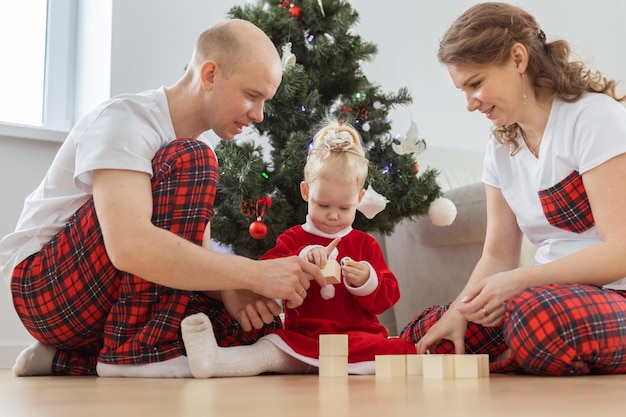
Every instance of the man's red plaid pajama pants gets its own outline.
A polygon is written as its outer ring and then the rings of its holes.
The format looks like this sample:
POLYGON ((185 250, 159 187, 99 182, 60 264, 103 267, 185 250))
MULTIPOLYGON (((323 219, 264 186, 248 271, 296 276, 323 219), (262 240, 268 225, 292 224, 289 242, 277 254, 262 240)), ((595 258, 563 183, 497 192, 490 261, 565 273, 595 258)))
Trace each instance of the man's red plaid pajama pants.
MULTIPOLYGON (((530 288, 507 300, 505 320, 501 327, 487 328, 469 321, 465 341, 466 353, 488 353, 492 359, 490 366, 491 372, 562 376, 567 375, 606 374, 626 374, 626 291, 618 291, 583 285, 548 285, 530 288), (511 354, 508 359, 493 360, 508 347, 511 354)), ((448 309, 448 305, 431 307, 413 319, 401 332, 400 338, 417 343, 448 309)), ((431 353, 454 353, 453 343, 444 339, 431 353)))
MULTIPOLYGON (((164 361, 185 354, 179 331, 182 318, 202 311, 211 318, 219 344, 223 346, 249 344, 280 326, 278 320, 262 329, 244 332, 224 308, 222 303, 195 292, 172 289, 154 284, 134 275, 115 269, 108 258, 92 200, 89 200, 69 219, 65 228, 38 252, 25 260, 15 269, 12 281, 12 294, 15 308, 27 330, 40 342, 57 348, 52 370, 54 375, 94 375, 97 361, 112 364, 141 364, 164 361)), ((211 217, 219 174, 216 156, 207 145, 197 140, 179 139, 158 151, 153 160, 153 224, 177 234, 201 246, 205 228, 211 217)))

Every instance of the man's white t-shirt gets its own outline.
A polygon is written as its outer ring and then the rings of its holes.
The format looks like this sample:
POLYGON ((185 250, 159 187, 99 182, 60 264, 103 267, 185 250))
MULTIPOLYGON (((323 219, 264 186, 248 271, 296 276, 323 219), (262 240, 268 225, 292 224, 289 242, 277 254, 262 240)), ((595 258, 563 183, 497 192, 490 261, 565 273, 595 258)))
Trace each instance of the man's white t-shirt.
MULTIPOLYGON (((484 161, 483 182, 499 189, 515 214, 520 228, 529 240, 537 246, 535 262, 542 265, 602 242, 594 223, 584 230, 572 231, 553 226, 546 217, 538 193, 564 183, 564 179, 576 172, 581 175, 614 157, 626 152, 626 108, 605 94, 588 93, 573 104, 554 99, 542 140, 539 158, 535 158, 520 139, 521 150, 512 157, 509 147, 492 138, 487 147, 484 161)), ((626 277, 604 287, 626 290, 626 277)), ((571 210, 572 221, 576 221, 577 210, 571 210)))
POLYGON ((92 171, 99 169, 119 169, 139 171, 152 175, 152 159, 158 150, 176 138, 171 119, 164 87, 138 94, 120 95, 105 102, 81 119, 72 130, 60 148, 42 182, 26 199, 15 230, 0 241, 0 275, 9 285, 14 267, 32 254, 37 252, 55 235, 64 228, 69 218, 92 196, 92 171))

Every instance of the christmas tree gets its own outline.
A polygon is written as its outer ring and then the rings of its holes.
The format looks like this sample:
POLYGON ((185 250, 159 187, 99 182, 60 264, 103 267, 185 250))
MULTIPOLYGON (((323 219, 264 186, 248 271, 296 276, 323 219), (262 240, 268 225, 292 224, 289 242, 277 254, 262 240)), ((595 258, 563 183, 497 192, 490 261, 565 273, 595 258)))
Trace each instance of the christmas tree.
POLYGON ((346 0, 268 0, 231 8, 229 17, 247 20, 261 28, 272 40, 283 59, 283 80, 273 99, 266 104, 264 121, 254 126, 260 136, 269 142, 269 158, 264 153, 264 147, 253 142, 221 141, 216 147, 221 176, 214 207, 215 215, 211 223, 212 238, 231 249, 234 253, 256 259, 275 244, 276 237, 289 227, 305 222, 307 207, 300 194, 299 185, 303 177, 303 169, 313 135, 326 116, 331 115, 356 127, 362 137, 370 164, 367 186, 369 194, 385 207, 371 219, 358 211, 353 227, 364 231, 390 235, 399 221, 427 213, 430 204, 442 194, 436 181, 437 171, 433 169, 420 170, 415 158, 426 143, 416 137, 416 128, 410 129, 406 137, 392 137, 389 111, 396 106, 410 104, 413 98, 405 87, 394 93, 383 92, 378 84, 370 82, 361 70, 360 63, 373 59, 377 51, 376 45, 349 31, 358 21, 358 14, 346 0))

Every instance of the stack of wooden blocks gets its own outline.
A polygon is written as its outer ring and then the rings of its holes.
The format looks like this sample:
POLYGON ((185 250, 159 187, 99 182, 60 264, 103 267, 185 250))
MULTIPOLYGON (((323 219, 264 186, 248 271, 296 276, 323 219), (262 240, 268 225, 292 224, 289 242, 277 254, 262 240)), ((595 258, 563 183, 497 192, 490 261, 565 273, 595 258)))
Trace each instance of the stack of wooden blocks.
MULTIPOLYGON (((489 357, 485 354, 469 354, 465 355, 443 354, 430 354, 422 355, 418 354, 398 355, 375 355, 375 372, 377 378, 415 376, 421 376, 425 379, 481 378, 489 376, 489 357)), ((326 334, 319 337, 319 347, 320 351, 319 362, 319 377, 327 377, 348 376, 348 336, 344 334, 326 334)))
POLYGON ((421 376, 425 379, 481 378, 484 377, 489 377, 489 359, 487 354, 469 354, 465 355, 445 354, 415 354, 413 355, 376 355, 375 359, 376 373, 376 377, 390 377, 421 376))
POLYGON ((325 377, 348 376, 348 334, 327 334, 319 336, 319 377, 325 377))

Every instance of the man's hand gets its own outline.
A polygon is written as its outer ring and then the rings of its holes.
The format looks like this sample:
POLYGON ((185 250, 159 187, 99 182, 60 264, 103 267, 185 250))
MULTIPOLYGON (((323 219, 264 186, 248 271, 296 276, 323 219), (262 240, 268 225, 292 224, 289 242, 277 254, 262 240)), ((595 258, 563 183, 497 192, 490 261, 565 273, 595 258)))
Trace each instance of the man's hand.
POLYGON ((226 309, 239 323, 244 331, 249 331, 262 328, 265 324, 269 324, 281 313, 282 309, 279 303, 274 299, 264 297, 248 290, 225 290, 221 292, 222 300, 226 309))

